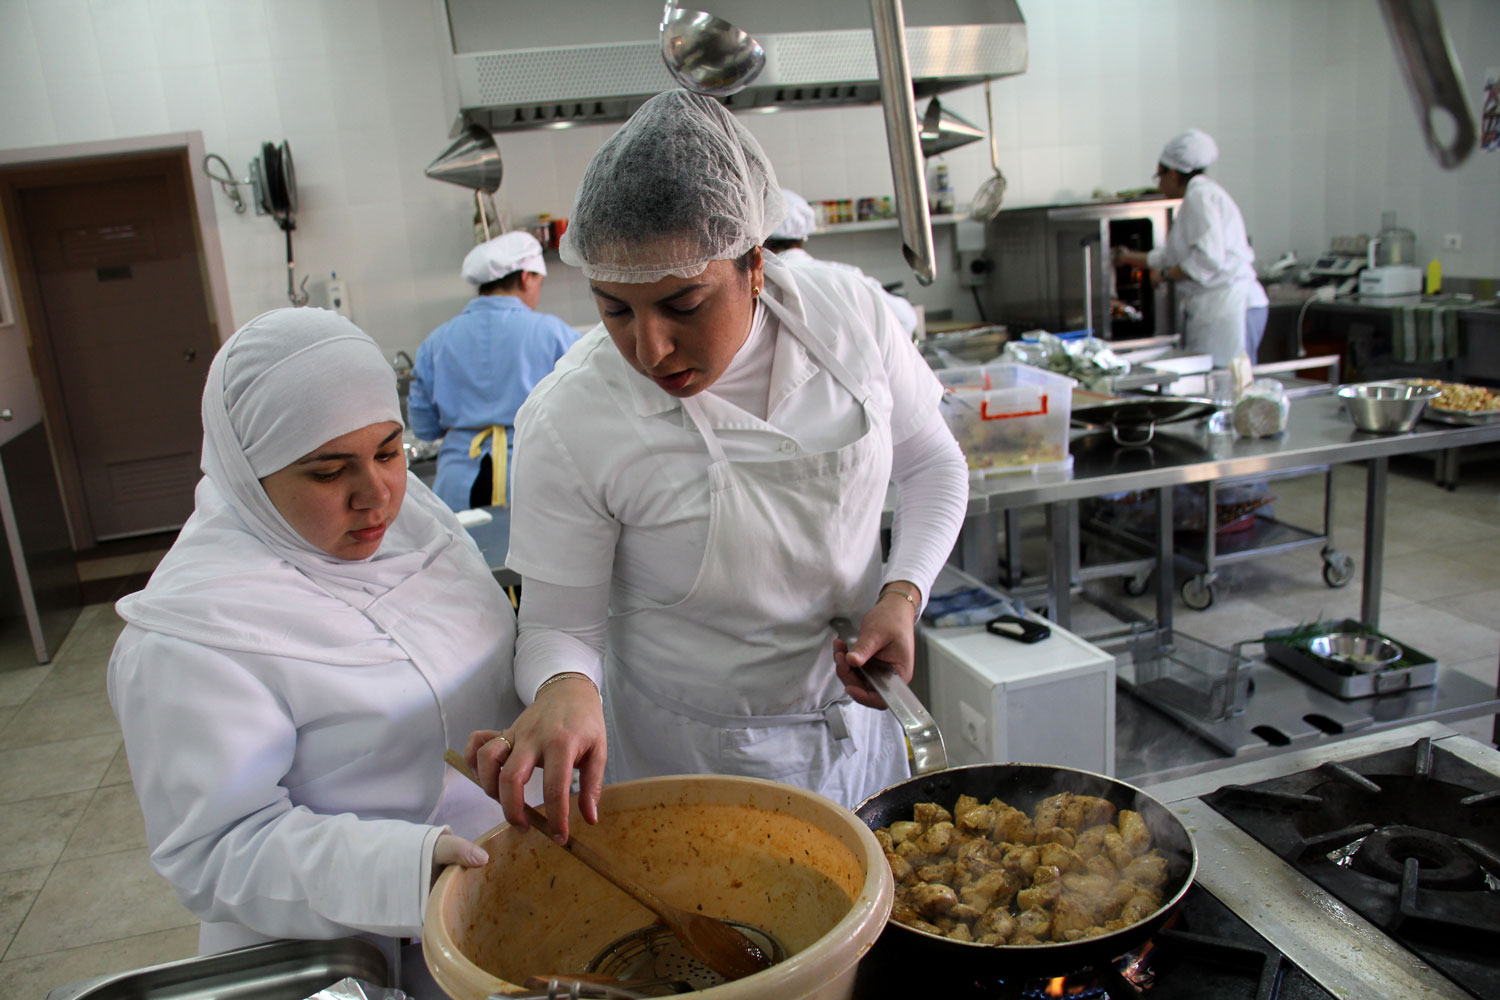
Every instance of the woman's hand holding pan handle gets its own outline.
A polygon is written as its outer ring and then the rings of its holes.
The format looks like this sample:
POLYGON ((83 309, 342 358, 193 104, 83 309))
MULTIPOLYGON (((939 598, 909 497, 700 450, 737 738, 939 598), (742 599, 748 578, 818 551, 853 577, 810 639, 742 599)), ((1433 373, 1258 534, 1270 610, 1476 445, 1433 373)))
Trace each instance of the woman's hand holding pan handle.
POLYGON ((890 665, 904 681, 910 682, 914 671, 915 647, 915 624, 921 597, 916 585, 907 581, 893 581, 885 585, 875 604, 861 621, 857 637, 852 645, 841 638, 834 638, 835 670, 855 702, 877 709, 887 708, 883 699, 863 684, 853 672, 853 668, 863 666, 874 658, 890 665))
POLYGON ((569 798, 574 770, 579 770, 580 787, 578 805, 586 822, 597 823, 606 756, 605 726, 599 692, 587 675, 566 673, 548 681, 539 688, 535 700, 505 732, 481 731, 471 734, 464 754, 487 793, 499 800, 509 823, 523 830, 530 827, 524 812, 524 787, 536 768, 542 767, 546 811, 552 836, 562 845, 568 840, 569 798))

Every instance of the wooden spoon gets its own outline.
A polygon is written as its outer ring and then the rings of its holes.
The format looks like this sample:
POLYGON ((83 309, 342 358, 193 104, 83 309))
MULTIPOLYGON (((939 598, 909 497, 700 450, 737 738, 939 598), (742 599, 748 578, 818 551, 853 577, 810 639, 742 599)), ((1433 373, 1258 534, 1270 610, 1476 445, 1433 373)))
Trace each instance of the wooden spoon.
MULTIPOLYGON (((649 889, 618 871, 614 864, 580 841, 573 835, 563 847, 582 863, 625 892, 655 914, 695 958, 727 980, 737 980, 769 967, 772 963, 763 950, 738 929, 717 918, 671 906, 649 889)), ((523 802, 528 821, 537 832, 556 844, 547 834, 548 822, 545 814, 523 802)), ((461 754, 451 749, 444 752, 444 758, 449 764, 477 784, 481 784, 461 754)))

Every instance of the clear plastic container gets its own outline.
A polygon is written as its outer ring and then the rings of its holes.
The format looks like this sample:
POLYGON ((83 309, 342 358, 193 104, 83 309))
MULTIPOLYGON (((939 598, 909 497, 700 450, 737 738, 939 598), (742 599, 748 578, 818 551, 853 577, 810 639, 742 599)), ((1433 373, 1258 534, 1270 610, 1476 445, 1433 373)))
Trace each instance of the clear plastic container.
POLYGON ((1369 266, 1376 267, 1391 265, 1416 265, 1415 235, 1411 230, 1396 226, 1396 212, 1388 211, 1382 214, 1382 229, 1371 243, 1369 251, 1369 266))
POLYGON ((1074 379, 1030 366, 1012 363, 998 363, 983 366, 940 370, 937 374, 949 389, 940 404, 944 418, 962 448, 974 479, 997 474, 1066 475, 1072 464, 1068 440, 1074 379))

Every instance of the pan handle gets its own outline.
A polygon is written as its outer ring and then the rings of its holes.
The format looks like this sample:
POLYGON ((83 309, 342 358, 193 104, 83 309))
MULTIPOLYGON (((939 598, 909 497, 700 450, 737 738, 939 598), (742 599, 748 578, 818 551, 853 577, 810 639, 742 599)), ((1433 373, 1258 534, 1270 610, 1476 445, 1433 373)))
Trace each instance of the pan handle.
MULTIPOLYGON (((909 747, 913 774, 920 775, 947 768, 948 762, 944 741, 936 722, 920 700, 892 666, 884 661, 871 658, 864 667, 854 668, 855 674, 870 688, 880 695, 902 726, 909 747)), ((851 647, 857 638, 857 631, 849 618, 837 617, 830 622, 839 638, 851 647)))

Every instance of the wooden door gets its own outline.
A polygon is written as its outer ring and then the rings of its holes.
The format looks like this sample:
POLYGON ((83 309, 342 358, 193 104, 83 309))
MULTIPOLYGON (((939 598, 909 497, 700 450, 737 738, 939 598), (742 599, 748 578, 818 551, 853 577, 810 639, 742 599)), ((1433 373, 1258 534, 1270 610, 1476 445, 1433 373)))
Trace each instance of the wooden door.
POLYGON ((70 446, 93 541, 178 528, 192 511, 202 439, 200 401, 207 369, 216 348, 190 192, 181 155, 150 154, 15 171, 7 177, 12 202, 30 282, 33 347, 46 358, 63 412, 58 447, 70 446))

